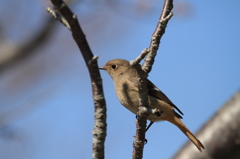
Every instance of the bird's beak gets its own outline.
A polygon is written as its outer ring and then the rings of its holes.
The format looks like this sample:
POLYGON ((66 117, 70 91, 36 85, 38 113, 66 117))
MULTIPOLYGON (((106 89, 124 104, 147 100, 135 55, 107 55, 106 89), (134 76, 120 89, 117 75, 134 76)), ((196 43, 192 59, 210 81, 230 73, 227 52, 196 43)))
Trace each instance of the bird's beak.
POLYGON ((99 69, 103 70, 107 70, 103 67, 99 67, 99 69))

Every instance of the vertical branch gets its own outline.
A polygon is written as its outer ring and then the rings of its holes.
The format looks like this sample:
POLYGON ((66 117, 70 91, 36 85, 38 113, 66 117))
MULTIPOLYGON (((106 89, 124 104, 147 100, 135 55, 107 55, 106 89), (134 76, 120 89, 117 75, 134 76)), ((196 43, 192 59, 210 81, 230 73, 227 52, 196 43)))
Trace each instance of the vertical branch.
MULTIPOLYGON (((55 10, 64 17, 59 17, 59 15, 58 14, 58 19, 66 24, 66 26, 69 26, 72 33, 72 35, 80 50, 87 66, 90 75, 92 87, 92 94, 94 102, 94 114, 95 120, 93 134, 93 151, 92 158, 95 159, 104 159, 104 145, 106 134, 106 126, 107 128, 106 119, 106 105, 103 91, 102 82, 102 81, 98 67, 97 60, 98 56, 93 56, 93 54, 90 48, 83 32, 77 19, 77 15, 73 13, 67 5, 61 0, 51 0, 51 1, 54 6, 54 10, 55 10), (66 21, 63 19, 65 17, 66 21)), ((49 7, 48 10, 49 12, 49 7)))
POLYGON ((142 51, 142 53, 134 60, 130 61, 130 66, 135 68, 136 69, 136 73, 138 77, 137 86, 138 86, 139 106, 137 114, 136 125, 136 133, 135 140, 133 144, 134 150, 133 148, 132 158, 135 159, 142 159, 145 140, 146 125, 149 114, 152 114, 158 116, 161 112, 159 109, 155 108, 156 109, 152 109, 149 107, 148 98, 147 77, 147 73, 143 71, 139 63, 148 53, 148 50, 146 49, 142 51))
POLYGON ((148 98, 147 93, 148 91, 146 85, 146 79, 139 78, 138 84, 139 94, 139 110, 137 114, 138 119, 136 119, 136 135, 135 140, 133 144, 134 150, 133 148, 132 158, 135 159, 142 159, 145 140, 145 134, 147 121, 148 113, 144 108, 149 107, 148 104, 148 98))
POLYGON ((173 9, 173 0, 165 0, 165 2, 163 8, 162 13, 159 19, 158 23, 154 32, 152 35, 151 43, 149 49, 148 47, 149 53, 145 59, 143 64, 142 67, 143 70, 148 73, 151 71, 153 63, 154 63, 154 59, 157 53, 157 51, 159 47, 162 36, 165 32, 166 27, 168 22, 173 15, 174 14, 170 11, 173 9))
POLYGON ((136 121, 136 137, 134 142, 133 145, 134 148, 132 156, 133 159, 142 159, 143 155, 144 144, 145 140, 146 122, 148 115, 152 113, 153 114, 160 113, 158 109, 153 110, 149 108, 148 97, 148 92, 147 83, 146 81, 148 73, 151 71, 155 56, 156 56, 158 48, 159 48, 160 40, 162 36, 165 32, 165 29, 169 20, 173 15, 171 11, 173 7, 173 0, 165 0, 161 16, 154 32, 152 35, 152 39, 149 48, 144 50, 143 51, 136 59, 130 62, 131 66, 136 66, 137 73, 139 77, 138 85, 139 101, 139 109, 137 114, 138 118, 136 121), (141 69, 138 63, 145 57, 146 55, 146 57, 141 69), (144 70, 145 74, 142 73, 144 70))
POLYGON ((138 113, 137 111, 136 128, 136 133, 135 140, 133 144, 133 148, 132 158, 135 159, 142 159, 145 140, 145 136, 146 126, 148 114, 149 107, 148 98, 148 92, 147 83, 146 78, 147 80, 147 73, 142 70, 140 65, 139 64, 140 60, 144 58, 147 53, 147 50, 144 50, 139 57, 138 57, 134 60, 131 61, 130 64, 131 67, 135 67, 138 78, 137 84, 138 86, 139 106, 138 113))

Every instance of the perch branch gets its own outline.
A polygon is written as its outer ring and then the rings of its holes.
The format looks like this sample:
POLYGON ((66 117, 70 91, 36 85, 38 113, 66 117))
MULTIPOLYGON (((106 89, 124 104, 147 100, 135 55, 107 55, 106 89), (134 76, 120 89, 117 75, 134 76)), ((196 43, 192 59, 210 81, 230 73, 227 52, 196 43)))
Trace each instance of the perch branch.
POLYGON ((173 7, 173 0, 165 0, 165 1, 161 15, 157 26, 152 36, 152 40, 151 41, 150 46, 148 49, 144 49, 140 55, 134 60, 132 60, 129 64, 137 66, 137 73, 139 77, 138 87, 139 99, 139 109, 137 114, 138 118, 136 121, 136 136, 135 140, 133 144, 134 150, 133 148, 132 158, 135 159, 142 159, 145 140, 146 125, 147 121, 146 121, 149 114, 153 113, 156 115, 160 113, 161 114, 160 110, 156 109, 151 109, 149 106, 148 99, 148 95, 147 82, 146 80, 149 72, 151 71, 158 48, 159 48, 160 40, 162 36, 165 32, 166 27, 168 22, 173 15, 171 11, 173 7), (145 60, 141 68, 139 64, 140 62, 145 56, 146 56, 145 60))
POLYGON ((146 126, 148 114, 149 109, 150 109, 148 101, 148 96, 147 94, 148 90, 146 86, 146 76, 147 74, 142 70, 140 65, 139 64, 139 63, 144 57, 147 53, 147 52, 146 48, 137 58, 131 61, 130 62, 130 66, 135 68, 136 70, 136 74, 138 75, 138 79, 137 83, 138 87, 139 105, 136 122, 136 133, 135 140, 133 144, 134 150, 133 148, 132 158, 135 159, 142 159, 144 146, 145 140, 145 136, 146 126))

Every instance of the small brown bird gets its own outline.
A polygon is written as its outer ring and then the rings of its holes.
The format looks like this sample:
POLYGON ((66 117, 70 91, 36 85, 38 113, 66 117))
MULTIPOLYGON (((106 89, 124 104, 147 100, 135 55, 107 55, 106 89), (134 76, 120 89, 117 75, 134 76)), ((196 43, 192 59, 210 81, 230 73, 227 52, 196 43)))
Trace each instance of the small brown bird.
MULTIPOLYGON (((121 104, 131 111, 132 113, 136 114, 138 110, 139 103, 138 90, 138 76, 136 72, 137 71, 135 67, 131 67, 129 62, 123 59, 116 59, 110 61, 106 63, 104 67, 100 68, 107 71, 112 78, 114 82, 115 90, 118 98, 121 104)), ((157 116, 152 114, 149 115, 148 119, 151 123, 159 121, 168 121, 177 126, 195 145, 200 152, 204 148, 203 144, 194 136, 188 128, 184 125, 180 119, 182 118, 180 114, 184 115, 171 101, 164 93, 160 90, 149 80, 147 80, 148 95, 149 105, 152 108, 157 108, 161 110, 161 115, 157 116), (179 113, 177 113, 174 109, 175 108, 179 113)))

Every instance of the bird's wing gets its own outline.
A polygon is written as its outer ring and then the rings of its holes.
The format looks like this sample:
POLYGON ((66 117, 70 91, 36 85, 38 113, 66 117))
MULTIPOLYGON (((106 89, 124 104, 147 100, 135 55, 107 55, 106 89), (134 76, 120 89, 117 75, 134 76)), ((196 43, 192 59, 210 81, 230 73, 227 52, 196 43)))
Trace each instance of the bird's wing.
MULTIPOLYGON (((174 105, 170 99, 160 90, 149 80, 147 78, 147 85, 148 91, 148 95, 154 97, 167 103, 176 109, 179 113, 183 115, 183 114, 179 108, 175 105, 174 105)), ((180 114, 179 116, 181 117, 180 114)))

